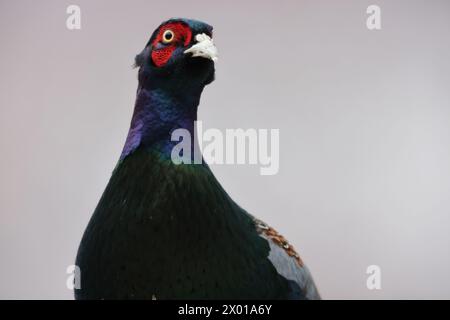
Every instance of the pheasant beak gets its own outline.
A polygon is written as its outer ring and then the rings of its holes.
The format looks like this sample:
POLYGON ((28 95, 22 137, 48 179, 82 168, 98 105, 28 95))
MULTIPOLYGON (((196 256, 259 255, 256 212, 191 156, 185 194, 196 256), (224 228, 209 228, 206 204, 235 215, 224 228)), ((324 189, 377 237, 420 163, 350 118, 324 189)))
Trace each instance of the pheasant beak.
POLYGON ((192 53, 192 57, 201 57, 209 59, 215 62, 218 60, 218 51, 211 38, 207 34, 203 33, 195 36, 197 43, 193 45, 188 49, 184 51, 184 54, 192 53))

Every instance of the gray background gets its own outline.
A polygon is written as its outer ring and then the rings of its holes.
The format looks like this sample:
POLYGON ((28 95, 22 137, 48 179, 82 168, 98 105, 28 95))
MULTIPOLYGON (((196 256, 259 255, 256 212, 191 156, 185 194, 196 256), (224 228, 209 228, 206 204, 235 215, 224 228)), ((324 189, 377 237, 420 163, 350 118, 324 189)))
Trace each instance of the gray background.
POLYGON ((136 89, 136 71, 131 68, 134 56, 142 49, 155 27, 162 21, 173 16, 196 18, 213 24, 220 57, 217 67, 217 79, 203 94, 199 116, 205 127, 230 128, 280 128, 280 170, 277 176, 260 176, 257 166, 214 166, 214 172, 233 198, 246 209, 277 228, 293 243, 309 266, 324 298, 450 298, 450 196, 450 118, 449 61, 450 1, 249 1, 245 2, 203 1, 1 1, 0 5, 0 223, 0 298, 72 299, 72 292, 66 288, 66 267, 73 263, 81 235, 118 159, 129 125, 136 89), (81 31, 68 31, 65 25, 67 5, 75 3, 82 8, 82 27, 81 31), (376 3, 382 8, 382 31, 369 31, 366 27, 366 7, 376 3), (372 264, 380 265, 382 273, 382 290, 369 291, 366 287, 366 267, 372 264))

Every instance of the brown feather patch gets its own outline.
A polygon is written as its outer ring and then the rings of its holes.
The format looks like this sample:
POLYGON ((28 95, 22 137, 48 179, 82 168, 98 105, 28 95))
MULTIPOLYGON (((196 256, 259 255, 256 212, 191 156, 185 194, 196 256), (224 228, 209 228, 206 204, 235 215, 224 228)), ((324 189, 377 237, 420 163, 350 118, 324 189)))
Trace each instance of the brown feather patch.
POLYGON ((265 223, 258 219, 254 218, 256 228, 258 233, 263 234, 270 239, 277 245, 283 249, 288 255, 292 257, 296 260, 300 267, 303 267, 303 262, 299 255, 294 248, 285 238, 274 229, 265 223))

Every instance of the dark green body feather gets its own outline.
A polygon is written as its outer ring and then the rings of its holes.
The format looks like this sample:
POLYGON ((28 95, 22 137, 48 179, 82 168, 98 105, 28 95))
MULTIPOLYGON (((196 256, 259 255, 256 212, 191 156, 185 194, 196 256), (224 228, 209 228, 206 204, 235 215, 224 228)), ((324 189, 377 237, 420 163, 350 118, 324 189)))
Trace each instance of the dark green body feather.
POLYGON ((139 148, 118 165, 89 223, 80 246, 76 262, 81 270, 82 288, 74 293, 78 299, 113 299, 117 298, 158 299, 209 299, 240 298, 283 299, 292 298, 291 282, 279 275, 269 260, 269 244, 256 233, 253 220, 247 213, 234 203, 222 188, 206 165, 175 165, 168 159, 162 158, 158 153, 139 148))

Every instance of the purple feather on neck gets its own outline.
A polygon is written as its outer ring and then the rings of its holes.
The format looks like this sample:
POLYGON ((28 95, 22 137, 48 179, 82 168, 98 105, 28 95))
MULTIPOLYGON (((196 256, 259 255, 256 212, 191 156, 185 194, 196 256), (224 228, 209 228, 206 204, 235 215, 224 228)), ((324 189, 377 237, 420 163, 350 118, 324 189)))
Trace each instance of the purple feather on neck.
POLYGON ((179 142, 171 140, 171 135, 174 130, 181 128, 187 129, 191 135, 192 140, 194 137, 194 132, 195 128, 194 123, 197 119, 197 110, 201 92, 188 98, 181 96, 176 96, 162 89, 148 89, 140 87, 137 92, 135 107, 129 131, 120 159, 121 161, 139 147, 143 147, 157 151, 165 156, 170 157, 172 148, 179 142))

